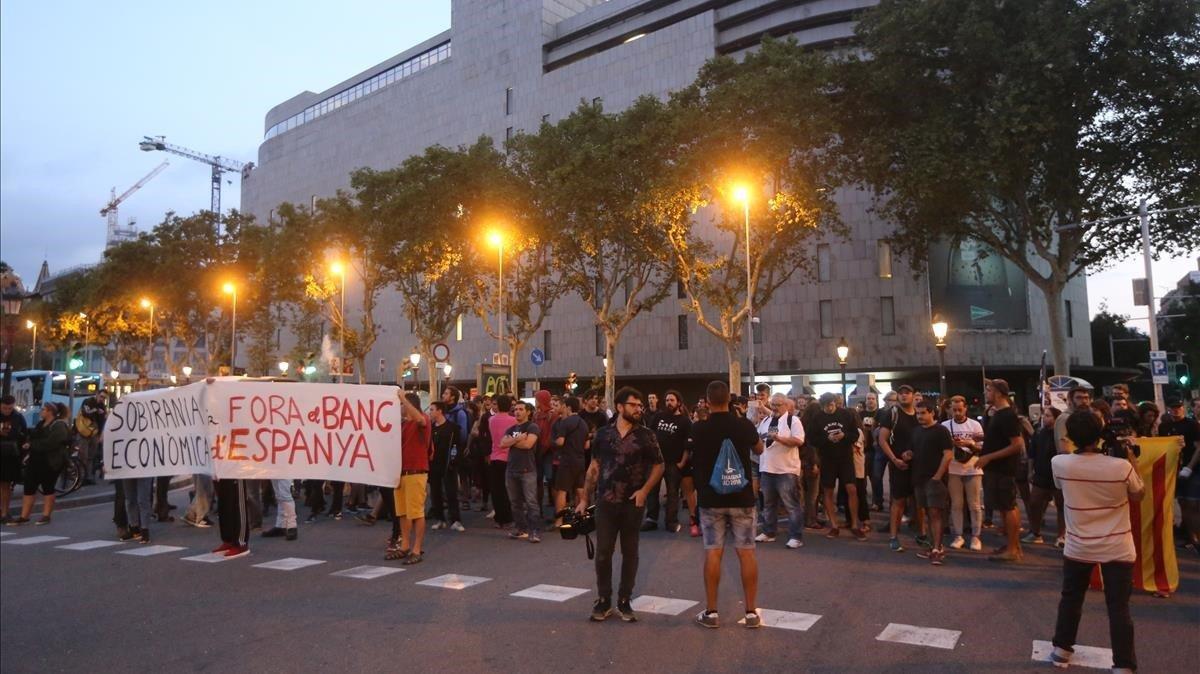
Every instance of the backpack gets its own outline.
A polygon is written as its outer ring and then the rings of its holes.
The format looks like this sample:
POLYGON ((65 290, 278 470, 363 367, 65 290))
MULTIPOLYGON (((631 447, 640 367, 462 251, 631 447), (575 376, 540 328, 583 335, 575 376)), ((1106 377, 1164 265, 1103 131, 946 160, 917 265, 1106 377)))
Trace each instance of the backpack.
POLYGON ((732 442, 729 438, 725 438, 722 442, 709 484, 716 493, 723 495, 729 495, 741 492, 750 483, 747 478, 745 469, 732 442))

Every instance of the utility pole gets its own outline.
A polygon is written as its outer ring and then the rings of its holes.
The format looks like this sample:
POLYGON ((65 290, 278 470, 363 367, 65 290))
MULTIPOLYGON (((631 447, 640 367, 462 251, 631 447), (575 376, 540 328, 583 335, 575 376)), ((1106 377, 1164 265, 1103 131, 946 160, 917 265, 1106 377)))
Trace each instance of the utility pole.
MULTIPOLYGON (((1157 351, 1159 346, 1154 291, 1154 285, 1152 273, 1151 244, 1149 233, 1149 217, 1146 199, 1142 198, 1139 202, 1138 217, 1139 217, 1143 257, 1148 294, 1147 302, 1149 326, 1150 351, 1157 351)), ((1153 383, 1155 404, 1161 414, 1165 409, 1162 388, 1161 384, 1153 383)))

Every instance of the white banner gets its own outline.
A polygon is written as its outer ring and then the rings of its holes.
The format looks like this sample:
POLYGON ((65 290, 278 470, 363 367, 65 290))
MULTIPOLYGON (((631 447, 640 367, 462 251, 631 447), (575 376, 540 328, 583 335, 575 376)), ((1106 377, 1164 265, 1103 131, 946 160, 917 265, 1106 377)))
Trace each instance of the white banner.
POLYGON ((400 435, 401 408, 395 387, 246 381, 239 378, 221 378, 184 387, 129 394, 117 402, 105 430, 105 463, 110 479, 200 473, 222 478, 255 479, 321 479, 391 487, 399 483, 401 468, 400 435))

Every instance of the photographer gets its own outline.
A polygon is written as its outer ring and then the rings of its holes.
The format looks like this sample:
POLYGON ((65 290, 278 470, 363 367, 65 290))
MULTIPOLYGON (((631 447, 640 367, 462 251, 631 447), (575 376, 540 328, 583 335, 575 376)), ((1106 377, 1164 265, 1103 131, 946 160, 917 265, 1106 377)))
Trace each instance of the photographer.
POLYGON ((1140 501, 1143 495, 1143 483, 1137 471, 1135 454, 1122 439, 1107 451, 1122 457, 1102 454, 1100 443, 1105 427, 1102 417, 1093 411, 1072 412, 1065 425, 1067 436, 1077 449, 1074 454, 1060 454, 1052 459, 1054 484, 1064 492, 1067 534, 1064 552, 1062 593, 1059 605, 1051 658, 1055 666, 1067 666, 1073 652, 1085 597, 1094 565, 1100 565, 1108 613, 1115 672, 1136 671, 1133 623, 1129 608, 1136 552, 1130 522, 1130 501, 1140 501))

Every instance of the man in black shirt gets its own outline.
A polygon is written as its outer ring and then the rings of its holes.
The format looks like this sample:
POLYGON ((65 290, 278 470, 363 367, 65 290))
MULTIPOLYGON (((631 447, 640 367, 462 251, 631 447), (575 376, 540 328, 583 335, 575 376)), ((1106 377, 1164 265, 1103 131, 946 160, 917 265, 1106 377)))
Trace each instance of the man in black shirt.
POLYGON ((462 453, 460 444, 461 430, 456 423, 447 417, 450 406, 442 401, 433 401, 430 406, 430 417, 432 424, 431 436, 433 448, 433 456, 430 464, 429 485, 431 508, 428 518, 433 523, 429 526, 433 530, 449 528, 459 532, 466 531, 461 522, 460 506, 458 498, 458 471, 459 457, 462 453))
POLYGON ((1195 548, 1200 545, 1200 477, 1192 474, 1200 460, 1200 421, 1187 417, 1183 399, 1172 399, 1167 401, 1167 413, 1159 425, 1158 436, 1179 436, 1184 440, 1179 464, 1180 468, 1176 490, 1176 496, 1180 503, 1183 516, 1181 536, 1185 544, 1195 548))
POLYGON ((930 559, 932 565, 941 565, 946 557, 942 546, 944 514, 949 507, 949 496, 947 488, 943 481, 953 457, 954 443, 948 429, 937 422, 937 406, 932 400, 923 400, 917 406, 918 427, 912 430, 912 449, 911 472, 917 509, 927 511, 931 536, 931 547, 928 551, 922 548, 916 553, 918 557, 930 559))
POLYGON ((591 620, 602 621, 612 614, 612 558, 617 539, 621 542, 622 562, 617 607, 621 619, 627 622, 636 621, 631 602, 637 572, 640 526, 644 516, 646 500, 652 488, 663 478, 663 459, 654 432, 641 424, 644 406, 640 392, 629 387, 623 387, 615 393, 614 399, 618 413, 614 424, 605 424, 597 430, 591 447, 592 457, 587 473, 584 492, 577 508, 577 513, 584 514, 594 489, 597 505, 595 512, 596 532, 595 564, 599 597, 594 604, 591 620))
POLYGON ((571 396, 562 400, 562 407, 567 414, 554 423, 552 431, 557 454, 558 465, 554 475, 555 485, 556 528, 562 525, 561 518, 556 515, 567 507, 569 497, 572 502, 577 504, 583 497, 585 462, 584 458, 590 432, 587 424, 579 415, 581 404, 578 398, 571 396))
MULTIPOLYGON (((655 432, 663 456, 665 470, 664 474, 667 489, 665 522, 666 530, 676 534, 681 528, 678 518, 682 472, 691 432, 691 421, 683 410, 677 393, 669 390, 665 395, 665 408, 651 419, 651 427, 655 432)), ((657 530, 660 509, 659 498, 661 484, 656 484, 648 497, 646 518, 641 531, 657 530)))
POLYGON ((859 521, 858 504, 853 452, 855 443, 858 439, 858 425, 853 413, 844 407, 839 407, 836 393, 823 393, 819 400, 820 409, 810 423, 812 434, 808 437, 817 448, 820 459, 820 479, 826 511, 831 521, 826 538, 836 538, 839 534, 834 494, 839 481, 846 492, 852 533, 859 541, 865 541, 867 537, 859 521))
MULTIPOLYGON (((884 412, 879 422, 879 447, 890 462, 889 477, 891 500, 889 529, 890 535, 890 549, 894 552, 901 552, 905 549, 900 543, 898 537, 899 526, 909 498, 914 494, 910 463, 912 458, 911 441, 912 430, 918 426, 915 414, 914 389, 905 383, 897 388, 897 404, 884 412)), ((918 532, 922 528, 921 512, 918 508, 916 515, 918 532)), ((928 544, 927 537, 917 536, 918 545, 928 544)))
POLYGON ((23 415, 15 411, 15 398, 11 394, 0 399, 0 522, 7 522, 13 484, 22 480, 21 447, 25 442, 28 429, 23 415))
POLYGON ((745 626, 751 628, 761 627, 761 620, 756 604, 758 569, 755 553, 756 499, 750 478, 751 454, 762 455, 764 447, 755 427, 749 420, 735 415, 730 410, 730 389, 724 381, 713 381, 708 385, 706 394, 710 414, 707 420, 694 423, 692 431, 692 452, 699 499, 700 520, 705 549, 704 580, 706 592, 706 608, 696 616, 697 623, 710 628, 719 627, 717 603, 722 559, 727 537, 732 537, 739 562, 745 598, 745 626), (734 465, 733 456, 721 457, 731 449, 736 455, 738 465, 734 465), (734 491, 738 482, 744 486, 734 491))
POLYGON ((1017 486, 1016 475, 1025 448, 1021 425, 1009 399, 1010 391, 1008 383, 1000 378, 987 381, 985 392, 986 401, 995 411, 986 427, 981 455, 976 465, 984 471, 983 482, 985 505, 1003 516, 1007 545, 995 550, 989 559, 1000 562, 1019 562, 1023 556, 1019 541, 1020 515, 1016 505, 1017 486))
POLYGON ((532 411, 528 403, 518 401, 513 404, 512 409, 517 423, 505 431, 505 437, 501 439, 500 446, 509 449, 505 480, 507 492, 512 508, 515 526, 509 533, 509 538, 517 540, 528 540, 532 543, 540 543, 541 515, 537 497, 536 451, 540 427, 532 419, 532 411))

